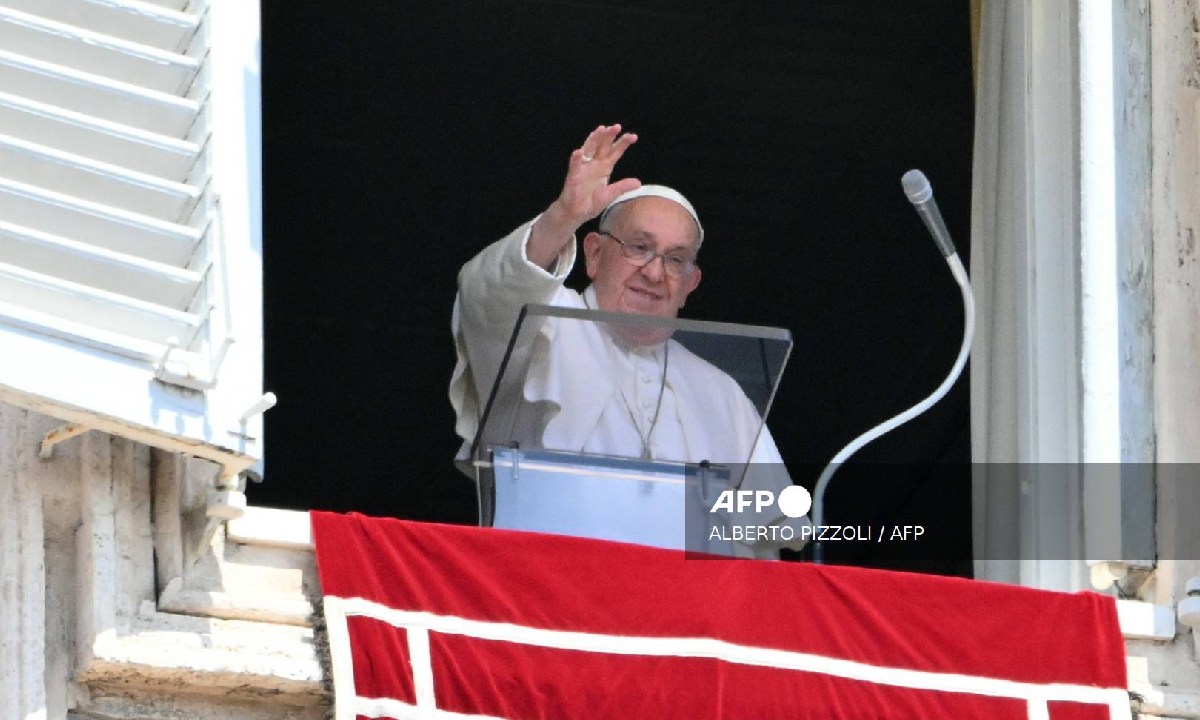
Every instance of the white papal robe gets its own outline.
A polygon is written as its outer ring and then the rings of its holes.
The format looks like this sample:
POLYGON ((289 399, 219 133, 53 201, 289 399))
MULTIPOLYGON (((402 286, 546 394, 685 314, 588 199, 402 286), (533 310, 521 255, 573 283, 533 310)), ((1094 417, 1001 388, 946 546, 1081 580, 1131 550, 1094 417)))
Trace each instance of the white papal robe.
MULTIPOLYGON (((638 457, 646 448, 655 459, 697 463, 706 460, 719 464, 755 463, 741 489, 769 489, 776 494, 791 483, 776 445, 757 412, 735 380, 671 339, 669 349, 625 347, 594 323, 549 319, 513 354, 530 368, 522 389, 523 419, 541 438, 536 444, 547 449, 638 457), (667 354, 665 384, 662 376, 664 350, 667 354)), ((528 303, 576 308, 597 307, 591 287, 582 294, 562 286, 575 261, 575 242, 565 245, 552 274, 528 260, 525 250, 534 219, 481 251, 461 269, 452 319, 457 359, 450 386, 450 399, 456 414, 456 431, 464 442, 457 459, 466 460, 521 307, 528 303)), ((793 525, 797 540, 805 520, 780 515, 772 519, 756 516, 753 521, 793 525)))

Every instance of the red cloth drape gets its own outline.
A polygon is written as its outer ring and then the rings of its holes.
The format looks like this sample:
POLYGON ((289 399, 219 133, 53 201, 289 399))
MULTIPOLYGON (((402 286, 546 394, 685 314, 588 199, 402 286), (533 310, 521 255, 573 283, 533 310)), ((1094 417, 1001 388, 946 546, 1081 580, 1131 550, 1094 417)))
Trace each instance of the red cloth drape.
POLYGON ((946 577, 793 563, 685 558, 684 553, 585 539, 314 512, 312 520, 333 651, 339 717, 420 717, 414 708, 434 706, 439 712, 503 718, 1030 718, 1109 718, 1125 699, 1125 652, 1112 599, 1091 593, 1067 594, 946 577))

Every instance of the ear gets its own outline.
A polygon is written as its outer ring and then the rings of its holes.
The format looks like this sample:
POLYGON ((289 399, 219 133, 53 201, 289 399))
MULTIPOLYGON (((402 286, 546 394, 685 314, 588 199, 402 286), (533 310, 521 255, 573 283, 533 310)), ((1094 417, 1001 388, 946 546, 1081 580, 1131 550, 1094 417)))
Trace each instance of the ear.
POLYGON ((585 237, 583 241, 583 248, 585 257, 586 271, 589 279, 594 281, 600 266, 600 256, 603 238, 597 232, 589 232, 585 237))

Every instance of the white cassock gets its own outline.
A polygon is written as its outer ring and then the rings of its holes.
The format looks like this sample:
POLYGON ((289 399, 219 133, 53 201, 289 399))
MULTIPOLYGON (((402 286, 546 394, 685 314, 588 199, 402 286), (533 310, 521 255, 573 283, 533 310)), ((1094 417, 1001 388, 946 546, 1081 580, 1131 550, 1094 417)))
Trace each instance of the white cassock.
MULTIPOLYGON (((706 460, 718 464, 754 463, 740 489, 779 491, 792 484, 776 445, 752 404, 734 379, 671 339, 669 347, 624 347, 594 323, 549 319, 531 336, 532 342, 513 351, 530 364, 523 390, 523 421, 540 434, 540 446, 548 449, 634 457, 647 453, 655 459, 695 463, 706 460)), ((456 431, 464 442, 457 459, 466 460, 521 307, 529 303, 577 308, 598 307, 591 287, 581 294, 562 286, 575 260, 575 242, 565 245, 553 274, 527 260, 525 249, 533 223, 532 219, 478 254, 461 269, 452 321, 457 357, 449 394, 456 416, 456 431)), ((796 539, 807 520, 780 515, 771 520, 756 515, 752 523, 773 522, 792 525, 796 539)), ((757 548, 755 555, 773 556, 777 546, 757 548)))

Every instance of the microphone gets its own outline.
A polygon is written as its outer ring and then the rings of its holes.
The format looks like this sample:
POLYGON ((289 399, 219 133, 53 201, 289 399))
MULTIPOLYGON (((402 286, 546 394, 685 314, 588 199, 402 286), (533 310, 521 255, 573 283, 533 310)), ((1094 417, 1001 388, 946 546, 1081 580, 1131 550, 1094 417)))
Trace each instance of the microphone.
POLYGON ((930 233, 943 256, 947 258, 956 252, 955 247, 933 196, 932 187, 925 175, 919 170, 913 169, 905 173, 902 178, 902 185, 906 195, 917 211, 930 233))
MULTIPOLYGON (((975 329, 974 299, 966 271, 956 251, 934 199, 930 183, 922 172, 914 169, 907 172, 902 178, 903 190, 920 215, 947 263, 962 295, 964 314, 964 331, 959 353, 948 375, 936 389, 922 401, 860 435, 844 447, 826 466, 817 480, 812 493, 811 520, 818 534, 825 521, 824 496, 838 468, 863 446, 924 412, 946 395, 961 374, 969 356, 975 329)), ((813 541, 813 561, 819 565, 824 561, 823 541, 813 541)))

